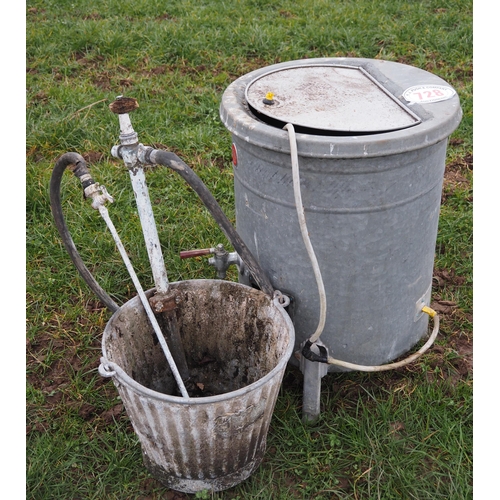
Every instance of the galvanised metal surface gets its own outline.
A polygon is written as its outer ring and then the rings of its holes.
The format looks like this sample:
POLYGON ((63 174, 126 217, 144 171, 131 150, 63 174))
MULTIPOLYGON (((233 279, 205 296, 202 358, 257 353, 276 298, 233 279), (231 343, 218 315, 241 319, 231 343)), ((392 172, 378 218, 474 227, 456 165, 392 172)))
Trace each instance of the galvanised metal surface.
POLYGON ((259 465, 265 452, 268 429, 285 368, 294 346, 294 329, 290 319, 282 307, 262 292, 237 283, 215 280, 193 280, 170 284, 170 290, 180 298, 177 319, 190 372, 191 391, 197 391, 186 398, 176 395, 176 383, 137 296, 118 309, 105 328, 102 344, 101 375, 113 378, 141 445, 145 464, 155 478, 174 490, 192 493, 206 489, 216 491, 230 488, 247 478, 259 465))
POLYGON ((319 65, 309 64, 272 71, 255 79, 246 89, 246 99, 250 106, 257 112, 282 122, 304 127, 330 131, 357 133, 378 132, 404 128, 417 124, 420 119, 389 93, 362 68, 338 65, 319 65), (267 92, 271 92, 272 100, 266 99, 267 92))
POLYGON ((462 113, 456 92, 442 79, 425 71, 398 63, 370 59, 326 58, 283 63, 260 69, 239 78, 225 90, 220 109, 221 119, 232 135, 237 230, 268 275, 274 287, 293 297, 290 313, 295 325, 296 349, 316 330, 319 313, 318 290, 300 233, 294 202, 289 141, 287 132, 256 117, 245 100, 248 86, 267 74, 303 65, 337 65, 361 68, 421 120, 417 125, 390 132, 376 131, 363 135, 349 134, 297 133, 302 195, 310 238, 318 259, 326 290, 328 308, 325 328, 320 338, 332 357, 357 364, 378 365, 393 360, 410 349, 427 331, 427 315, 421 313, 421 307, 430 303, 434 255, 448 137, 460 123, 462 113))

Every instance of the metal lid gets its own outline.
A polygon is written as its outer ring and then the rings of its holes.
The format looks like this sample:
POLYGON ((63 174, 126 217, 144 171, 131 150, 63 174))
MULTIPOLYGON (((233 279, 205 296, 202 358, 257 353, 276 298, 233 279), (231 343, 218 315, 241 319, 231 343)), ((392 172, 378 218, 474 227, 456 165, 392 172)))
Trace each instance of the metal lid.
POLYGON ((333 134, 339 133, 353 135, 385 132, 404 129, 420 123, 421 119, 386 89, 361 67, 327 64, 319 65, 313 64, 289 67, 268 72, 252 80, 245 89, 245 96, 248 104, 263 120, 283 124, 290 123, 299 128, 333 134))

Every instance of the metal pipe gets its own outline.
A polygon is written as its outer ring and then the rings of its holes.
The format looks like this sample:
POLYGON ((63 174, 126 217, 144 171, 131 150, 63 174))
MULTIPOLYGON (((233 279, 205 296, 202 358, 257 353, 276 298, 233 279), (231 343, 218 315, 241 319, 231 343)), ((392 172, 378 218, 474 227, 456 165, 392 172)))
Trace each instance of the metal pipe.
POLYGON ((175 296, 169 293, 169 286, 167 274, 147 185, 143 165, 145 152, 152 148, 146 148, 138 142, 138 135, 134 130, 128 113, 138 107, 137 101, 133 99, 120 97, 110 105, 110 109, 118 115, 120 127, 120 139, 121 145, 113 147, 111 152, 113 156, 123 159, 129 173, 139 216, 144 239, 152 271, 156 292, 154 296, 149 299, 149 304, 156 314, 164 313, 158 317, 168 337, 169 345, 182 379, 186 381, 189 379, 189 370, 175 313, 177 305, 175 296))
POLYGON ((168 280, 162 252, 143 168, 139 153, 144 147, 138 143, 138 134, 134 131, 128 112, 138 106, 134 99, 118 98, 111 106, 112 111, 116 112, 119 118, 121 147, 111 149, 113 156, 122 158, 129 173, 146 246, 157 293, 165 295, 168 291, 168 280))
POLYGON ((157 293, 164 294, 168 292, 168 279, 156 225, 150 199, 143 168, 139 167, 129 171, 131 181, 136 201, 146 247, 148 254, 157 293))

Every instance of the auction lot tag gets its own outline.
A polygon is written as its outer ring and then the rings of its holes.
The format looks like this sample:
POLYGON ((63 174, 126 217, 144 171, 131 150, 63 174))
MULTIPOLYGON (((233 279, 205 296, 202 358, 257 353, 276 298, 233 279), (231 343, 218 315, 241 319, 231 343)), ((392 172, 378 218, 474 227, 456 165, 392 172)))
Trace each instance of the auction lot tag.
POLYGON ((448 86, 432 85, 416 85, 418 86, 413 86, 407 89, 403 92, 403 98, 410 103, 429 103, 443 101, 451 98, 457 93, 454 89, 448 86))

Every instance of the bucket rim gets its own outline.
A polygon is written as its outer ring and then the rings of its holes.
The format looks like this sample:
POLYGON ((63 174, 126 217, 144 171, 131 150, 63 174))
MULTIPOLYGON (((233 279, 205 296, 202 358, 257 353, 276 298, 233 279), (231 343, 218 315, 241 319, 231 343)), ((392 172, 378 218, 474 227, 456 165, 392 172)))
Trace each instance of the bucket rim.
MULTIPOLYGON (((271 307, 276 307, 286 324, 289 336, 287 346, 275 367, 256 381, 239 389, 218 395, 202 397, 189 397, 175 396, 158 392, 144 386, 133 379, 116 363, 108 360, 105 351, 105 343, 108 327, 123 308, 133 301, 139 301, 137 296, 124 303, 109 319, 103 332, 102 345, 102 356, 100 360, 99 372, 101 376, 115 378, 141 395, 161 401, 184 405, 203 404, 211 404, 243 396, 259 388, 278 375, 286 366, 294 348, 295 340, 295 331, 293 323, 281 304, 276 300, 271 299, 268 295, 261 291, 240 283, 213 279, 193 279, 173 282, 168 285, 173 286, 186 282, 190 284, 215 282, 250 290, 254 293, 262 294, 268 300, 271 307)), ((150 289, 145 294, 149 295, 156 289, 150 289)))

